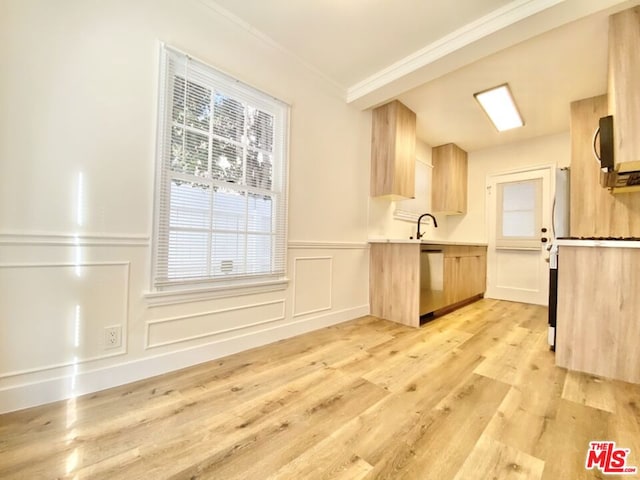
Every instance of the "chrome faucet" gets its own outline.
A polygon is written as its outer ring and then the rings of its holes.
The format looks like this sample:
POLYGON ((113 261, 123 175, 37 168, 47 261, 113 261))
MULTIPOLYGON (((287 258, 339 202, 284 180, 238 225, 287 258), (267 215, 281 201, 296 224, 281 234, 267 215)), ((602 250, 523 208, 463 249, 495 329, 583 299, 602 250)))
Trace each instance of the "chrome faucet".
POLYGON ((435 229, 436 228, 438 227, 436 218, 431 214, 430 213, 426 213, 421 215, 418 219, 417 224, 417 232, 416 237, 419 241, 424 234, 421 234, 420 229, 421 221, 423 217, 427 216, 432 218, 434 225, 435 229))

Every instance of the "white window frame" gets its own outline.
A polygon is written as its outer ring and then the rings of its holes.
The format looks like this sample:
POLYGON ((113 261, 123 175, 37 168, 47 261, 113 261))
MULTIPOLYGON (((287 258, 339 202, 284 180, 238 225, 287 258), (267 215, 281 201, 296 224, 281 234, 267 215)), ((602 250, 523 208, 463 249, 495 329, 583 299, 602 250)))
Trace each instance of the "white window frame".
MULTIPOLYGON (((236 289, 242 289, 249 293, 285 288, 287 283, 287 222, 289 106, 285 103, 173 48, 162 44, 160 50, 160 77, 158 95, 158 112, 155 186, 154 191, 154 221, 151 278, 151 292, 145 296, 152 303, 164 303, 163 296, 180 294, 184 300, 235 295, 236 289), (200 71, 206 72, 206 79, 213 82, 206 85, 216 92, 222 91, 229 98, 245 101, 250 105, 273 114, 275 121, 274 142, 273 179, 271 189, 266 191, 274 199, 272 235, 271 272, 220 276, 212 275, 191 279, 169 279, 169 257, 168 253, 171 191, 169 190, 172 180, 177 176, 183 177, 189 174, 172 172, 168 164, 171 146, 173 79, 178 75, 183 76, 176 65, 183 67, 180 61, 188 68, 195 65, 200 71)), ((262 194, 246 184, 228 183, 233 189, 262 194)), ((194 175, 193 181, 205 183, 215 186, 226 185, 224 181, 211 179, 205 180, 194 175)), ((212 226, 207 234, 210 238, 216 231, 212 226)), ((248 228, 239 236, 249 236, 248 228)), ((244 256, 245 261, 248 254, 245 247, 244 256)), ((214 218, 213 209, 209 215, 214 218)))

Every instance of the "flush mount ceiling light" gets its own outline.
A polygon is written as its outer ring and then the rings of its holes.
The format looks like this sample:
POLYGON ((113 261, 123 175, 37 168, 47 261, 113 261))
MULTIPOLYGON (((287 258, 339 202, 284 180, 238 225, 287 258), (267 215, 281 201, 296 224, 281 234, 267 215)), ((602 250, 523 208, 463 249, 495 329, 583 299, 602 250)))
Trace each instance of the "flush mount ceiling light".
POLYGON ((524 122, 516 106, 508 84, 505 84, 474 94, 474 96, 499 132, 523 126, 524 122))

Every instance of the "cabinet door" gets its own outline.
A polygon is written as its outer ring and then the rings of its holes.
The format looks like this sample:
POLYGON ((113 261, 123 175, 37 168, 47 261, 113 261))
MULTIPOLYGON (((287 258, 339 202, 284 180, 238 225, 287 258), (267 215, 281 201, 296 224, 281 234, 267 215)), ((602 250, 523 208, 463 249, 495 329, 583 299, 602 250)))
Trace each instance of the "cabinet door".
POLYGON ((407 107, 398 101, 394 101, 374 109, 372 116, 371 182, 371 196, 387 196, 392 199, 413 198, 415 194, 415 149, 416 127, 416 114, 407 107))
POLYGON ((467 209, 467 153, 454 144, 447 144, 432 149, 432 161, 433 165, 432 180, 432 211, 449 215, 464 214, 467 209))
POLYGON ((370 294, 371 314, 389 320, 411 326, 419 327, 420 278, 420 244, 381 243, 379 244, 371 244, 370 253, 370 294))
POLYGON ((445 304, 451 305, 483 293, 486 288, 486 256, 480 256, 450 257, 444 259, 444 288, 445 304))
POLYGON ((461 257, 446 257, 444 260, 444 292, 445 304, 448 306, 456 303, 462 300, 461 293, 462 295, 461 289, 463 272, 460 265, 461 261, 461 257))
POLYGON ((465 298, 469 298, 484 293, 486 289, 486 256, 465 257, 463 267, 465 270, 466 277, 465 281, 465 298))

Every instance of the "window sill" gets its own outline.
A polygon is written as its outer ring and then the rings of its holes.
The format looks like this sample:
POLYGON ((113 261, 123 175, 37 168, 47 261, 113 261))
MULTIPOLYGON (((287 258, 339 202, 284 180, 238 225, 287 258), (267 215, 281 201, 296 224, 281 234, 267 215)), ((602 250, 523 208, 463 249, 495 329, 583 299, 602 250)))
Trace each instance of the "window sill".
POLYGON ((278 280, 258 281, 241 285, 223 285, 195 288, 184 288, 160 291, 148 292, 143 295, 149 307, 169 305, 233 297, 285 290, 288 286, 289 278, 276 279, 278 280))

